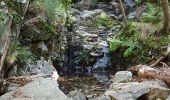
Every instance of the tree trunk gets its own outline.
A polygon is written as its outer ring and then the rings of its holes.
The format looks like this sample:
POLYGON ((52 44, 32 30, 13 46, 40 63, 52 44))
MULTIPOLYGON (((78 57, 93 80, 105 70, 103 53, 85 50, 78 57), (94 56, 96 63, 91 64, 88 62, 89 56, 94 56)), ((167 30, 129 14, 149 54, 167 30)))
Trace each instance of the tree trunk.
POLYGON ((7 23, 7 32, 4 34, 6 34, 6 38, 3 49, 2 56, 0 60, 0 78, 3 78, 5 72, 3 71, 5 70, 4 65, 5 59, 8 53, 11 43, 11 35, 10 37, 11 32, 12 18, 9 18, 9 21, 7 23))
POLYGON ((123 4, 121 0, 118 0, 120 7, 121 13, 122 13, 125 24, 126 26, 128 23, 126 16, 125 11, 123 4))
POLYGON ((164 17, 163 30, 162 28, 161 32, 168 34, 169 30, 169 22, 170 18, 169 11, 169 4, 168 0, 161 0, 162 7, 163 9, 164 17))
POLYGON ((150 66, 146 66, 145 65, 141 66, 141 67, 138 71, 138 76, 144 78, 155 78, 163 81, 167 83, 168 86, 170 86, 170 69, 168 68, 164 69, 166 68, 160 69, 159 70, 157 69, 151 68, 150 66))

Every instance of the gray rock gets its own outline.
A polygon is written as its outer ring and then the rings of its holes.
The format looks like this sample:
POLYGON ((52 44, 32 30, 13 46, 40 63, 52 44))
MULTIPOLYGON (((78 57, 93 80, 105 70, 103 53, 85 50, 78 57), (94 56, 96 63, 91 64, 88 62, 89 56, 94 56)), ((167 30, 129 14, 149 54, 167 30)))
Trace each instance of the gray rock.
POLYGON ((80 2, 76 3, 76 8, 77 8, 81 11, 85 10, 89 10, 90 9, 91 3, 92 0, 83 0, 80 2))
POLYGON ((39 48, 43 51, 48 51, 48 48, 45 44, 43 40, 42 43, 41 41, 38 45, 38 49, 39 48))
POLYGON ((165 100, 170 100, 170 94, 167 99, 165 100))
POLYGON ((17 88, 15 91, 12 91, 5 94, 0 97, 0 100, 57 100, 55 99, 60 100, 73 100, 71 99, 70 99, 59 89, 57 81, 51 78, 45 78, 36 76, 39 78, 34 77, 34 79, 30 82, 25 85, 25 86, 17 88))
POLYGON ((131 99, 132 100, 136 100, 136 99, 144 94, 149 92, 150 91, 150 87, 148 85, 144 84, 140 84, 133 82, 135 83, 118 83, 112 84, 112 89, 105 92, 105 95, 109 95, 112 96, 118 100, 127 100, 131 99))
POLYGON ((108 96, 102 95, 104 96, 97 97, 95 100, 113 100, 108 96))
POLYGON ((74 100, 86 100, 85 94, 84 96, 81 92, 80 92, 76 90, 75 91, 71 91, 68 95, 68 97, 73 99, 74 100))
POLYGON ((81 30, 78 30, 75 32, 83 37, 88 37, 97 38, 99 36, 96 34, 91 34, 85 31, 81 30))
POLYGON ((164 81, 160 80, 158 80, 154 79, 154 80, 143 81, 142 83, 153 85, 159 86, 162 87, 169 88, 164 81))
POLYGON ((102 13, 102 10, 101 9, 97 9, 92 11, 86 10, 85 9, 81 15, 81 18, 87 21, 87 20, 91 20, 94 19, 94 18, 102 13))
POLYGON ((127 18, 131 20, 135 18, 136 14, 136 11, 129 13, 127 18))
POLYGON ((21 67, 17 67, 17 66, 12 68, 9 72, 8 75, 9 77, 14 76, 30 75, 43 74, 47 74, 52 75, 53 72, 56 71, 52 64, 49 63, 51 62, 48 62, 42 59, 43 60, 38 60, 35 64, 31 63, 30 63, 26 65, 21 67))
POLYGON ((155 85, 151 84, 141 83, 135 82, 131 82, 129 83, 116 83, 112 84, 112 85, 109 90, 108 89, 105 93, 105 95, 109 95, 113 97, 118 100, 135 100, 144 95, 147 94, 146 97, 147 100, 155 100, 159 98, 162 100, 166 100, 164 99, 168 98, 169 94, 170 94, 170 90, 167 88, 162 87, 159 85, 153 84, 155 85))
POLYGON ((111 80, 113 83, 126 82, 132 79, 132 73, 129 71, 120 71, 116 73, 114 77, 114 78, 111 79, 111 80))

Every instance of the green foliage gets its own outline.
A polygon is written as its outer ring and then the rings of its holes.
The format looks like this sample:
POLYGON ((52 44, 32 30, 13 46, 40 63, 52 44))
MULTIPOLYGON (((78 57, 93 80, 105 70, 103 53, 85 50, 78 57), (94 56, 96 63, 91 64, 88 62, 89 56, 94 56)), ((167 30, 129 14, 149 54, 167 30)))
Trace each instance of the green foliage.
POLYGON ((156 56, 160 54, 160 53, 164 50, 160 48, 162 47, 166 47, 169 43, 170 39, 170 37, 161 35, 159 37, 154 34, 149 34, 145 36, 145 38, 142 37, 143 31, 144 30, 138 30, 137 26, 134 25, 136 24, 130 23, 124 29, 124 30, 115 36, 110 43, 110 50, 114 52, 116 52, 118 50, 119 50, 118 52, 122 52, 123 56, 126 57, 135 57, 136 61, 148 62, 149 60, 153 59, 153 56, 156 56))
POLYGON ((10 48, 10 55, 9 59, 11 60, 12 58, 13 61, 17 61, 21 63, 21 64, 25 64, 29 61, 35 62, 34 61, 36 60, 36 56, 32 54, 31 50, 30 52, 28 48, 21 46, 21 44, 17 41, 18 42, 14 42, 10 48))
POLYGON ((110 28, 113 27, 114 23, 114 20, 106 15, 106 13, 101 13, 101 14, 98 18, 98 20, 97 18, 94 25, 99 28, 100 26, 101 28, 101 26, 110 28))
POLYGON ((0 11, 0 37, 2 34, 5 30, 4 31, 5 25, 5 24, 7 16, 4 12, 0 11))
POLYGON ((140 6, 142 2, 142 0, 135 0, 135 4, 138 6, 140 6))
POLYGON ((146 13, 141 17, 141 20, 144 22, 154 23, 158 23, 161 22, 162 18, 162 12, 160 11, 162 11, 160 7, 156 6, 155 4, 147 3, 148 9, 146 13))
POLYGON ((32 2, 34 8, 38 10, 44 10, 48 18, 47 19, 51 22, 57 21, 56 20, 61 18, 61 16, 64 17, 66 17, 69 13, 70 6, 71 2, 71 0, 35 0, 34 2, 33 0, 33 4, 32 2))
POLYGON ((123 52, 124 57, 127 57, 133 54, 134 51, 135 53, 135 50, 138 50, 142 48, 139 46, 139 40, 138 42, 139 38, 139 33, 135 30, 134 26, 130 23, 130 25, 129 23, 125 29, 124 29, 122 33, 120 33, 114 38, 112 40, 110 44, 110 49, 111 51, 115 51, 120 48, 122 47, 125 48, 124 53, 123 52))

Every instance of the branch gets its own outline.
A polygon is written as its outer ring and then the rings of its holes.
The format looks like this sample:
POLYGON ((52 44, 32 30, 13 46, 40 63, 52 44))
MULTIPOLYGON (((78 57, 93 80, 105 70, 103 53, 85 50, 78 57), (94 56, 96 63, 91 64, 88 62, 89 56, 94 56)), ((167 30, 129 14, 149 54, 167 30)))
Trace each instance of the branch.
POLYGON ((120 7, 121 12, 123 16, 125 24, 127 25, 128 23, 126 16, 125 11, 123 4, 121 0, 118 0, 120 7))
POLYGON ((166 58, 168 57, 169 54, 170 56, 170 47, 168 47, 168 49, 166 53, 162 56, 154 63, 151 65, 149 66, 152 67, 153 67, 157 65, 161 62, 166 58))

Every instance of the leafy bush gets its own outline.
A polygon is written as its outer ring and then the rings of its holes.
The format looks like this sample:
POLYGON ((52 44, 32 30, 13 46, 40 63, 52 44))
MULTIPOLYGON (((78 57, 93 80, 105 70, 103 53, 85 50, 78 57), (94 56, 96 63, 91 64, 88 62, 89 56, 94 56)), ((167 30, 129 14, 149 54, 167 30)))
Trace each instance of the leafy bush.
POLYGON ((162 18, 162 12, 161 8, 155 5, 156 4, 147 3, 148 9, 146 13, 142 15, 144 16, 141 17, 141 21, 144 22, 154 23, 158 23, 161 22, 162 18))
POLYGON ((141 49, 139 41, 140 34, 135 30, 134 26, 130 23, 130 25, 129 23, 125 29, 124 29, 122 33, 120 33, 114 38, 112 40, 110 44, 110 49, 111 51, 115 51, 120 48, 123 47, 125 48, 124 54, 123 52, 124 57, 127 57, 133 54, 133 52, 135 52, 137 50, 141 49))
POLYGON ((97 20, 96 18, 95 25, 97 27, 101 27, 101 26, 105 27, 109 27, 109 28, 113 27, 114 23, 114 20, 106 15, 106 13, 101 13, 101 14, 98 18, 97 20))
POLYGON ((139 61, 146 62, 152 59, 153 59, 153 57, 157 56, 163 51, 162 47, 164 47, 168 45, 170 40, 170 37, 166 36, 159 36, 159 37, 154 34, 149 34, 144 38, 142 37, 142 33, 140 29, 139 31, 136 25, 132 23, 129 23, 124 29, 123 31, 119 33, 114 37, 110 43, 110 50, 114 52, 117 50, 122 50, 124 51, 119 51, 117 52, 122 52, 124 57, 134 57, 139 61))
POLYGON ((141 6, 142 0, 135 0, 135 3, 138 7, 140 4, 141 6))
POLYGON ((29 61, 35 62, 34 61, 36 60, 36 56, 33 54, 32 53, 28 48, 21 46, 21 44, 17 41, 18 42, 14 42, 12 46, 10 48, 10 56, 7 58, 10 60, 11 62, 11 60, 20 62, 21 64, 25 64, 29 61))

